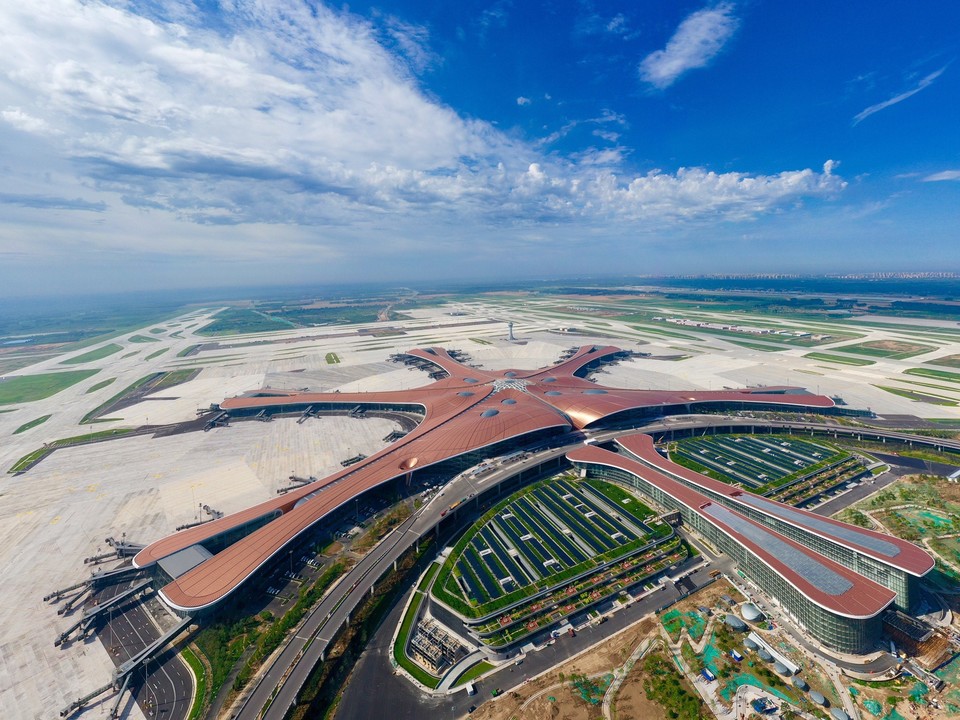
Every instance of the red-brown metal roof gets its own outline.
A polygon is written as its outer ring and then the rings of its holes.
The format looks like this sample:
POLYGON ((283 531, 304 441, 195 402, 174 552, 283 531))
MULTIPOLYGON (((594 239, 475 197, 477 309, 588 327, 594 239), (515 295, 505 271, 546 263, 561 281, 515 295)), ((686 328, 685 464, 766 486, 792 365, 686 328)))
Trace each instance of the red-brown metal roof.
POLYGON ((144 548, 133 561, 138 566, 147 566, 174 552, 209 539, 277 511, 281 516, 199 565, 164 588, 162 593, 172 605, 185 610, 199 609, 224 598, 298 534, 353 497, 412 470, 425 467, 498 442, 548 428, 582 428, 616 412, 645 407, 723 401, 796 404, 814 408, 833 406, 831 399, 807 394, 773 394, 783 389, 708 392, 624 390, 599 386, 573 374, 589 363, 622 352, 614 346, 582 346, 572 357, 551 367, 532 371, 490 371, 464 366, 442 348, 414 349, 407 354, 430 361, 449 375, 428 386, 411 390, 349 393, 305 393, 267 389, 222 401, 222 410, 295 409, 322 402, 349 405, 389 404, 419 406, 425 414, 423 422, 405 437, 354 466, 243 511, 164 538, 144 548))
POLYGON ((759 498, 748 503, 751 508, 808 530, 810 519, 814 519, 819 528, 832 528, 842 532, 842 536, 835 532, 821 533, 832 541, 916 576, 923 576, 934 567, 934 559, 919 547, 903 539, 845 523, 766 498, 761 498, 744 490, 724 483, 679 465, 662 456, 657 450, 651 437, 642 433, 618 438, 616 442, 627 451, 669 475, 680 477, 700 487, 728 497, 735 502, 743 504, 746 499, 759 498), (877 542, 896 547, 896 553, 881 553, 877 551, 877 542))
POLYGON ((799 574, 777 555, 768 551, 767 547, 744 534, 735 524, 712 515, 709 510, 712 501, 706 496, 667 476, 631 458, 594 446, 587 446, 567 453, 567 458, 573 462, 598 464, 623 470, 641 478, 692 510, 748 550, 776 573, 783 577, 806 598, 829 611, 851 618, 872 618, 891 604, 897 595, 893 591, 798 543, 732 510, 728 512, 737 519, 737 524, 747 523, 755 533, 770 538, 772 543, 783 543, 827 573, 832 573, 846 580, 849 585, 845 591, 835 594, 826 592, 804 576, 799 574))

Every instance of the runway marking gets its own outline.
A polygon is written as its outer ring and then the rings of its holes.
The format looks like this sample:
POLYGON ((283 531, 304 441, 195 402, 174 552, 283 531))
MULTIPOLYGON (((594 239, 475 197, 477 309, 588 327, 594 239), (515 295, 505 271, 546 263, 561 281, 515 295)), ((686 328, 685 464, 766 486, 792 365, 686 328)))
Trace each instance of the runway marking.
POLYGON ((61 516, 57 515, 59 516, 54 517, 49 523, 50 525, 54 525, 59 523, 61 519, 61 516))
POLYGON ((92 493, 96 491, 99 486, 99 484, 95 483, 87 486, 87 492, 92 493))

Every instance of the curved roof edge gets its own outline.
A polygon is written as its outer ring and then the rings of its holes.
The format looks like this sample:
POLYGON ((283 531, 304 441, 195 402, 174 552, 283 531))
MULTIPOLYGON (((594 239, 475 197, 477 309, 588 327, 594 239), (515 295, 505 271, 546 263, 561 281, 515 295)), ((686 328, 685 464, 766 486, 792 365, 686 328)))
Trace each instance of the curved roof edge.
MULTIPOLYGON (((801 586, 810 582, 798 574, 799 583, 769 561, 761 547, 752 548, 753 543, 739 536, 730 528, 724 527, 722 522, 701 511, 701 506, 695 506, 675 493, 659 485, 661 490, 708 522, 751 553, 774 573, 782 578, 807 600, 833 614, 856 620, 866 620, 876 617, 894 602, 896 595, 893 591, 789 539, 741 515, 742 519, 758 526, 809 554, 817 556, 818 561, 845 575, 852 574, 856 576, 864 589, 869 588, 878 594, 887 596, 881 604, 866 614, 858 614, 843 608, 842 603, 826 604, 824 600, 815 598, 801 586)), ((678 482, 632 460, 594 446, 590 446, 567 453, 569 461, 601 465, 630 473, 648 482, 652 480, 630 468, 629 463, 658 476, 671 483, 675 483, 693 495, 698 495, 706 506, 712 503, 710 499, 682 485, 678 482)), ((820 593, 828 597, 841 597, 820 593)))
MULTIPOLYGON (((899 562, 896 555, 891 558, 871 550, 870 548, 832 535, 829 540, 884 564, 897 568, 915 577, 923 577, 935 567, 935 560, 919 547, 898 537, 855 526, 782 503, 764 498, 768 502, 787 509, 792 513, 812 515, 830 525, 848 528, 866 536, 875 537, 896 546, 906 556, 899 562)), ((660 472, 681 477, 703 488, 726 495, 737 503, 736 494, 759 496, 746 490, 731 486, 680 465, 664 457, 656 450, 653 440, 649 435, 639 433, 616 438, 616 444, 645 463, 649 463, 660 472)), ((804 531, 812 533, 812 529, 778 514, 775 518, 804 531)), ((755 509, 766 514, 761 508, 751 505, 755 509)))

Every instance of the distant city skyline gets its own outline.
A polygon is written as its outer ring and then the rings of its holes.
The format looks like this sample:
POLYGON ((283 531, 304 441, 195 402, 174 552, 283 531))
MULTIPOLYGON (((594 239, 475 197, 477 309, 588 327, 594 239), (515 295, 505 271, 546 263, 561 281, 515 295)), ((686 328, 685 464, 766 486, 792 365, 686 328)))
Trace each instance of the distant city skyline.
POLYGON ((942 273, 960 271, 957 235, 960 201, 960 69, 960 5, 943 0, 908 6, 891 3, 670 2, 464 2, 389 0, 335 6, 291 0, 220 3, 154 0, 0 4, 0 110, 0 297, 259 285, 613 275, 942 273))

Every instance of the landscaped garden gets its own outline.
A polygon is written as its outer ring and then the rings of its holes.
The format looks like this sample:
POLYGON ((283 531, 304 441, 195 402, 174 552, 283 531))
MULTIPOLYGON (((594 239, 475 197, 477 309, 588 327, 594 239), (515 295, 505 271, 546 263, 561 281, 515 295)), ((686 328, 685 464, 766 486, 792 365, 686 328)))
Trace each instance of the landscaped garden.
POLYGON ((787 436, 718 435, 681 440, 672 447, 670 458, 681 465, 726 483, 742 486, 758 494, 766 494, 782 501, 797 504, 829 488, 850 480, 863 472, 863 466, 847 452, 834 447, 787 436))
POLYGON ((499 648, 606 600, 622 598, 627 590, 688 557, 689 549, 639 498, 614 485, 594 480, 587 482, 568 477, 540 482, 511 496, 486 513, 458 543, 444 564, 433 587, 433 596, 465 617, 479 620, 474 629, 486 643, 499 648))

